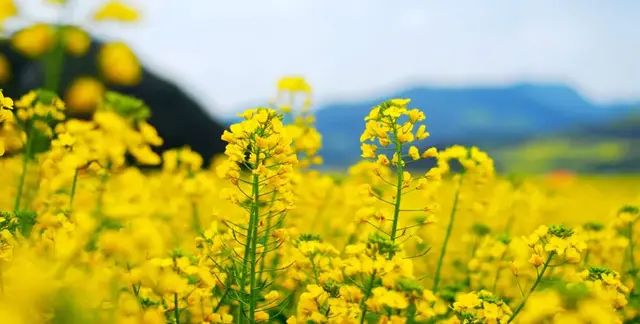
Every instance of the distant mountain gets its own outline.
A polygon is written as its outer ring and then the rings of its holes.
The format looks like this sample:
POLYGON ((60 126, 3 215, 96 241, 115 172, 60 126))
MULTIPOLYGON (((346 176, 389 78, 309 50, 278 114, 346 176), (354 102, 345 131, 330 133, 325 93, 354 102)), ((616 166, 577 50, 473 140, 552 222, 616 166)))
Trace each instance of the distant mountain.
POLYGON ((625 104, 604 106, 590 102, 573 89, 564 85, 546 84, 518 84, 504 87, 442 88, 431 87, 415 88, 381 97, 357 102, 336 103, 320 107, 317 111, 317 126, 324 138, 324 147, 322 153, 328 167, 341 167, 359 161, 359 137, 364 127, 364 117, 374 105, 386 99, 397 97, 412 98, 412 106, 423 108, 427 116, 427 129, 433 134, 426 144, 442 147, 453 144, 475 145, 487 149, 507 146, 565 131, 608 124, 631 114, 639 105, 625 104))

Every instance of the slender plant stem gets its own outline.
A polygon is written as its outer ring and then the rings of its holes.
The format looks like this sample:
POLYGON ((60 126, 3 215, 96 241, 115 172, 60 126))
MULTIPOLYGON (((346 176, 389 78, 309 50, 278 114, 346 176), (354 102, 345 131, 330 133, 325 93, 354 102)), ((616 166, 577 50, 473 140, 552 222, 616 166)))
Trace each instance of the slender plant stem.
POLYGON ((361 313, 360 324, 364 324, 367 312, 366 301, 370 296, 372 292, 374 281, 376 276, 376 272, 374 269, 369 280, 369 283, 367 284, 365 293, 363 298, 361 299, 360 304, 361 313))
MULTIPOLYGON (((402 159, 402 144, 398 138, 398 131, 396 126, 393 130, 395 146, 395 152, 397 157, 396 166, 396 194, 394 204, 394 212, 390 237, 391 243, 396 243, 398 223, 401 210, 402 189, 404 180, 404 163, 402 159)), ((360 323, 364 323, 367 311, 367 307, 366 302, 370 296, 376 276, 376 271, 373 271, 365 294, 360 303, 361 314, 360 323)), ((391 259, 395 254, 395 249, 391 249, 387 255, 387 259, 391 259)))
POLYGON ((215 313, 217 313, 222 305, 224 300, 228 294, 230 290, 229 287, 230 284, 228 282, 225 284, 225 288, 222 295, 219 300, 217 305, 216 306, 213 311, 215 313))
POLYGON ((77 168, 74 172, 74 174, 71 187, 69 200, 69 204, 68 209, 71 211, 73 207, 73 203, 77 187, 77 184, 79 175, 79 171, 77 168))
POLYGON ((629 250, 628 248, 629 254, 630 269, 632 272, 636 270, 635 256, 635 251, 633 233, 634 222, 630 222, 628 225, 628 232, 629 250))
POLYGON ((315 284, 319 284, 319 275, 317 267, 314 260, 314 256, 312 255, 309 259, 310 262, 312 266, 312 269, 314 277, 314 282, 315 284))
MULTIPOLYGON (((250 215, 249 222, 247 230, 247 234, 245 244, 245 250, 244 252, 242 270, 240 284, 240 295, 244 295, 245 291, 246 283, 247 270, 249 262, 250 248, 252 240, 253 235, 254 219, 254 214, 253 210, 254 208, 253 206, 250 215)), ((243 313, 244 304, 241 302, 238 309, 237 323, 243 323, 243 313)))
POLYGON ((496 294, 498 279, 499 281, 500 274, 502 269, 500 266, 500 264, 504 258, 507 250, 505 250, 501 255, 499 260, 497 262, 497 268, 493 283, 492 288, 492 293, 495 294, 496 294))
POLYGON ((591 251, 588 247, 587 249, 585 255, 583 259, 583 267, 586 268, 589 263, 589 260, 591 255, 591 251))
POLYGON ((176 324, 180 324, 180 320, 178 304, 178 294, 176 293, 174 293, 174 312, 175 322, 176 324))
MULTIPOLYGON (((266 221, 266 226, 265 233, 263 239, 263 251, 261 255, 259 271, 259 279, 262 280, 264 270, 266 261, 266 254, 268 249, 269 239, 271 234, 272 222, 272 218, 273 216, 270 211, 268 217, 266 221)), ((270 206, 274 204, 276 198, 276 194, 275 190, 272 194, 270 206)))
POLYGON ((44 82, 44 88, 55 92, 59 92, 61 78, 64 64, 64 44, 62 27, 57 27, 55 31, 54 47, 52 49, 44 58, 45 73, 44 82))
POLYGON ((464 174, 461 174, 458 183, 454 196, 453 204, 450 215, 449 221, 444 239, 438 259, 437 265, 434 277, 433 290, 435 292, 437 292, 439 287, 442 267, 448 244, 453 228, 458 206, 460 192, 461 190, 464 174))
POLYGON ((191 202, 192 220, 192 224, 193 230, 197 233, 202 233, 202 228, 200 220, 198 204, 193 199, 191 202))
POLYGON ((15 199, 14 204, 14 212, 20 211, 22 196, 26 179, 26 176, 28 169, 29 160, 31 156, 32 152, 33 134, 31 125, 29 125, 27 131, 27 139, 25 145, 25 152, 23 153, 22 166, 21 174, 19 180, 15 199))
POLYGON ((257 263, 256 259, 257 251, 257 231, 259 220, 259 179, 259 175, 254 175, 253 178, 252 192, 254 201, 253 203, 252 210, 253 226, 251 230, 253 230, 250 248, 250 289, 249 312, 249 323, 255 323, 255 313, 257 304, 256 283, 257 276, 256 269, 257 263))
POLYGON ((98 188, 97 196, 96 199, 96 203, 94 211, 94 215, 99 217, 102 213, 104 196, 106 190, 106 186, 109 175, 110 165, 108 165, 106 169, 101 171, 103 171, 103 173, 100 177, 98 188))
POLYGON ((508 323, 512 322, 518 314, 524 307, 527 301, 530 296, 535 290, 541 281, 551 261, 554 256, 553 252, 549 254, 549 255, 543 266, 542 270, 538 274, 533 284, 527 293, 523 298, 523 299, 514 311, 508 321, 508 323))
MULTIPOLYGON (((396 152, 398 159, 396 169, 396 176, 397 180, 396 189, 396 195, 394 205, 394 211, 393 220, 390 238, 394 244, 397 236, 397 230, 400 213, 401 202, 404 172, 404 166, 403 162, 401 158, 402 154, 402 144, 398 141, 396 135, 396 152)), ((388 259, 391 259, 395 253, 395 250, 392 249, 389 253, 388 259)))

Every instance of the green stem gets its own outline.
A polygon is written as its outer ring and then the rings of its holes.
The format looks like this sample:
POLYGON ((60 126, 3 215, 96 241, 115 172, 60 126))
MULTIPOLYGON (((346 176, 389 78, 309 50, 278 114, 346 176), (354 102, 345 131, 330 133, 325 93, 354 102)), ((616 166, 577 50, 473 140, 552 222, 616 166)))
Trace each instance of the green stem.
POLYGON ((500 273, 502 269, 500 266, 500 264, 504 258, 507 250, 505 250, 501 255, 499 260, 497 262, 497 268, 492 287, 492 293, 494 294, 498 293, 496 292, 497 288, 497 284, 500 276, 500 273))
POLYGON ((76 191, 79 173, 79 171, 80 170, 76 169, 73 177, 72 184, 70 192, 69 203, 68 209, 71 211, 73 206, 73 203, 76 191))
POLYGON ((360 302, 361 316, 360 320, 360 324, 364 324, 367 311, 366 301, 370 296, 372 292, 374 282, 376 275, 376 271, 374 270, 371 275, 368 285, 366 286, 366 290, 364 295, 360 302))
MULTIPOLYGON (((390 235, 391 242, 394 243, 397 237, 397 231, 400 213, 401 202, 404 177, 404 162, 402 159, 402 144, 398 137, 398 132, 397 127, 394 126, 393 133, 394 135, 395 151, 397 157, 396 166, 396 194, 394 204, 394 212, 391 232, 390 235)), ((361 315, 360 324, 364 323, 367 311, 366 301, 370 296, 376 276, 376 271, 373 271, 364 296, 360 302, 361 315)), ((391 249, 387 255, 387 259, 391 259, 395 254, 395 249, 391 249)))
MULTIPOLYGON (((404 170, 404 165, 401 157, 402 155, 402 145, 396 138, 396 153, 398 158, 396 170, 396 176, 397 180, 396 189, 396 195, 394 205, 394 211, 392 227, 390 236, 392 243, 395 243, 400 212, 400 208, 401 204, 404 170)), ((392 249, 389 253, 388 259, 392 258, 395 252, 396 251, 392 249)))
POLYGON ((462 174, 460 177, 454 196, 453 205, 451 211, 447 228, 445 236, 438 259, 437 265, 434 277, 433 290, 435 292, 437 292, 439 287, 440 281, 441 272, 444 259, 449 240, 452 232, 458 205, 460 192, 464 175, 462 174))
POLYGON ((108 166, 105 170, 101 170, 103 171, 103 173, 100 177, 97 195, 96 199, 96 203, 94 211, 94 215, 99 217, 102 213, 104 195, 106 191, 106 185, 109 174, 110 166, 109 164, 108 166))
MULTIPOLYGON (((266 258, 266 252, 268 248, 269 240, 271 234, 272 220, 273 215, 270 211, 266 222, 265 234, 263 238, 263 251, 261 255, 259 273, 259 279, 262 280, 263 273, 265 268, 266 258)), ((276 192, 273 192, 272 194, 270 206, 273 206, 276 198, 276 192)))
MULTIPOLYGON (((254 322, 256 301, 255 294, 256 272, 255 274, 256 262, 256 258, 257 232, 259 212, 259 175, 255 174, 252 177, 252 198, 249 224, 247 230, 247 236, 243 260, 242 274, 240 286, 240 294, 244 296, 246 285, 246 276, 249 275, 250 284, 249 289, 249 311, 248 318, 250 323, 254 322)), ((242 323, 245 304, 241 301, 238 313, 237 323, 242 323)), ((259 165, 260 160, 257 160, 255 166, 259 165)), ((260 156, 260 150, 258 150, 256 156, 260 156)))
POLYGON ((590 256, 591 254, 591 250, 587 248, 583 261, 583 267, 586 268, 589 263, 590 256))
MULTIPOLYGON (((240 286, 240 296, 244 295, 245 293, 247 270, 249 261, 250 249, 251 244, 252 240, 254 223, 254 207, 252 207, 248 226, 247 231, 244 255, 243 258, 243 263, 241 275, 240 286)), ((243 316, 244 312, 243 311, 244 305, 241 300, 238 310, 237 323, 242 323, 243 316)), ((254 178, 256 177, 254 174, 254 178)))
POLYGON ((180 324, 180 320, 178 304, 178 294, 176 293, 174 293, 174 312, 175 322, 176 324, 180 324))
POLYGON ((55 31, 54 47, 52 49, 44 58, 44 68, 45 72, 44 81, 44 88, 55 92, 59 91, 60 84, 64 63, 64 44, 62 27, 57 27, 55 31))
POLYGON ((194 201, 192 200, 191 204, 192 218, 192 226, 194 231, 199 234, 202 233, 202 228, 200 220, 199 213, 198 204, 194 201))
POLYGON ((631 269, 629 269, 633 272, 636 269, 634 245, 633 231, 633 227, 635 222, 630 222, 628 226, 628 230, 629 250, 629 260, 631 269))
POLYGON ((538 274, 532 286, 518 306, 517 306, 507 323, 512 322, 518 314, 524 307, 527 301, 530 296, 535 290, 542 279, 554 255, 553 251, 549 255, 543 266, 542 270, 538 274))
POLYGON ((230 290, 229 288, 230 284, 228 281, 225 285, 225 288, 222 295, 219 300, 218 304, 216 306, 213 311, 215 313, 217 313, 222 305, 224 300, 228 294, 230 290))
POLYGON ((17 191, 14 203, 14 212, 20 211, 20 207, 23 192, 27 173, 28 169, 29 159, 31 158, 33 142, 32 139, 32 127, 30 124, 27 129, 27 139, 25 145, 25 151, 23 154, 21 175, 20 176, 18 184, 17 191))
POLYGON ((314 277, 314 281, 317 286, 319 283, 319 275, 317 267, 313 258, 315 257, 313 256, 312 255, 309 259, 312 266, 312 269, 314 277))
POLYGON ((259 220, 259 176, 254 174, 253 179, 252 190, 253 200, 252 212, 253 224, 252 231, 253 231, 250 249, 250 289, 249 312, 249 323, 255 323, 255 312, 257 304, 256 283, 257 276, 256 269, 257 264, 256 260, 257 250, 257 232, 259 220))

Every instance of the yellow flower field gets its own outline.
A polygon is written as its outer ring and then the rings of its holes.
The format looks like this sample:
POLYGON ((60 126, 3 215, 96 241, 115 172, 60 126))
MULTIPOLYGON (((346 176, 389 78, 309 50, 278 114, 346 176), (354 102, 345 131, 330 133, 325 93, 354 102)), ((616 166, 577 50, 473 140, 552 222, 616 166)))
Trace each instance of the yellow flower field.
POLYGON ((638 320, 638 251, 640 195, 637 176, 591 176, 562 173, 525 177, 506 177, 495 173, 491 157, 475 147, 454 146, 440 151, 429 146, 428 119, 420 109, 411 107, 409 98, 383 101, 362 119, 362 161, 345 172, 319 172, 321 135, 315 130, 307 99, 311 88, 300 78, 284 78, 279 84, 279 97, 271 106, 245 110, 241 121, 219 136, 228 143, 225 153, 206 166, 198 154, 185 147, 158 154, 151 149, 163 142, 148 122, 149 110, 140 100, 107 91, 91 120, 65 118, 65 103, 49 91, 36 90, 20 98, 1 97, 0 118, 0 210, 0 317, 4 323, 219 323, 274 322, 303 323, 632 323, 638 320), (431 160, 427 170, 412 167, 413 161, 431 160))
MULTIPOLYGON (((410 98, 390 98, 376 104, 357 126, 361 138, 343 139, 360 143, 361 161, 344 170, 323 169, 323 135, 318 131, 312 107, 312 88, 303 77, 286 76, 276 84, 277 94, 270 104, 245 110, 217 139, 226 143, 224 154, 203 157, 187 146, 160 151, 165 142, 149 119, 155 109, 141 100, 109 89, 131 89, 152 76, 130 46, 120 40, 96 41, 89 32, 98 24, 136 23, 142 15, 125 0, 100 1, 88 20, 63 20, 72 10, 73 0, 46 0, 59 21, 51 23, 32 21, 18 1, 0 0, 0 39, 13 54, 0 53, 0 102, 0 323, 147 323, 466 323, 640 323, 640 174, 582 174, 560 171, 545 174, 513 175, 496 171, 492 157, 480 148, 457 145, 436 148, 430 140, 429 111, 413 106, 410 98), (39 80, 42 86, 19 97, 6 96, 20 66, 11 62, 18 56, 28 61, 27 81, 39 80), (65 66, 84 58, 81 75, 65 75, 65 66), (4 23, 12 19, 24 19, 8 30, 4 23)), ((569 140, 559 143, 543 138, 555 145, 537 157, 542 158, 574 145, 569 140)), ((589 140, 578 158, 609 148, 616 155, 618 145, 592 147, 589 140)), ((397 51, 404 44, 375 43, 383 50, 397 51)), ((221 52, 237 45, 220 42, 221 52)), ((179 109, 180 100, 170 100, 171 109, 179 109)), ((392 23, 402 25, 404 17, 394 17, 392 23)), ((522 152, 535 152, 535 143, 522 152)))

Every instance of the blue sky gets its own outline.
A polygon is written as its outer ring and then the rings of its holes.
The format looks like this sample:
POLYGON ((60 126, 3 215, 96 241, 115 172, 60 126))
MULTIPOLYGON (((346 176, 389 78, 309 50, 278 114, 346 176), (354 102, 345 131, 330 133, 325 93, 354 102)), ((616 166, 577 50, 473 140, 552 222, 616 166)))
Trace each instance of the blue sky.
MULTIPOLYGON (((285 74, 298 74, 306 76, 314 87, 317 102, 359 98, 385 93, 410 85, 439 85, 452 86, 505 84, 520 81, 563 82, 573 86, 589 98, 600 102, 640 99, 640 36, 637 31, 640 18, 640 1, 555 1, 465 0, 461 1, 301 0, 220 1, 214 0, 128 0, 142 9, 143 21, 134 26, 83 24, 104 37, 129 40, 145 63, 163 75, 177 80, 216 114, 225 114, 273 96, 276 78, 285 74)), ((77 22, 85 22, 88 10, 101 2, 96 0, 74 0, 79 2, 72 19, 77 22)), ((41 9, 40 0, 18 0, 33 17, 52 17, 52 13, 41 9)))

